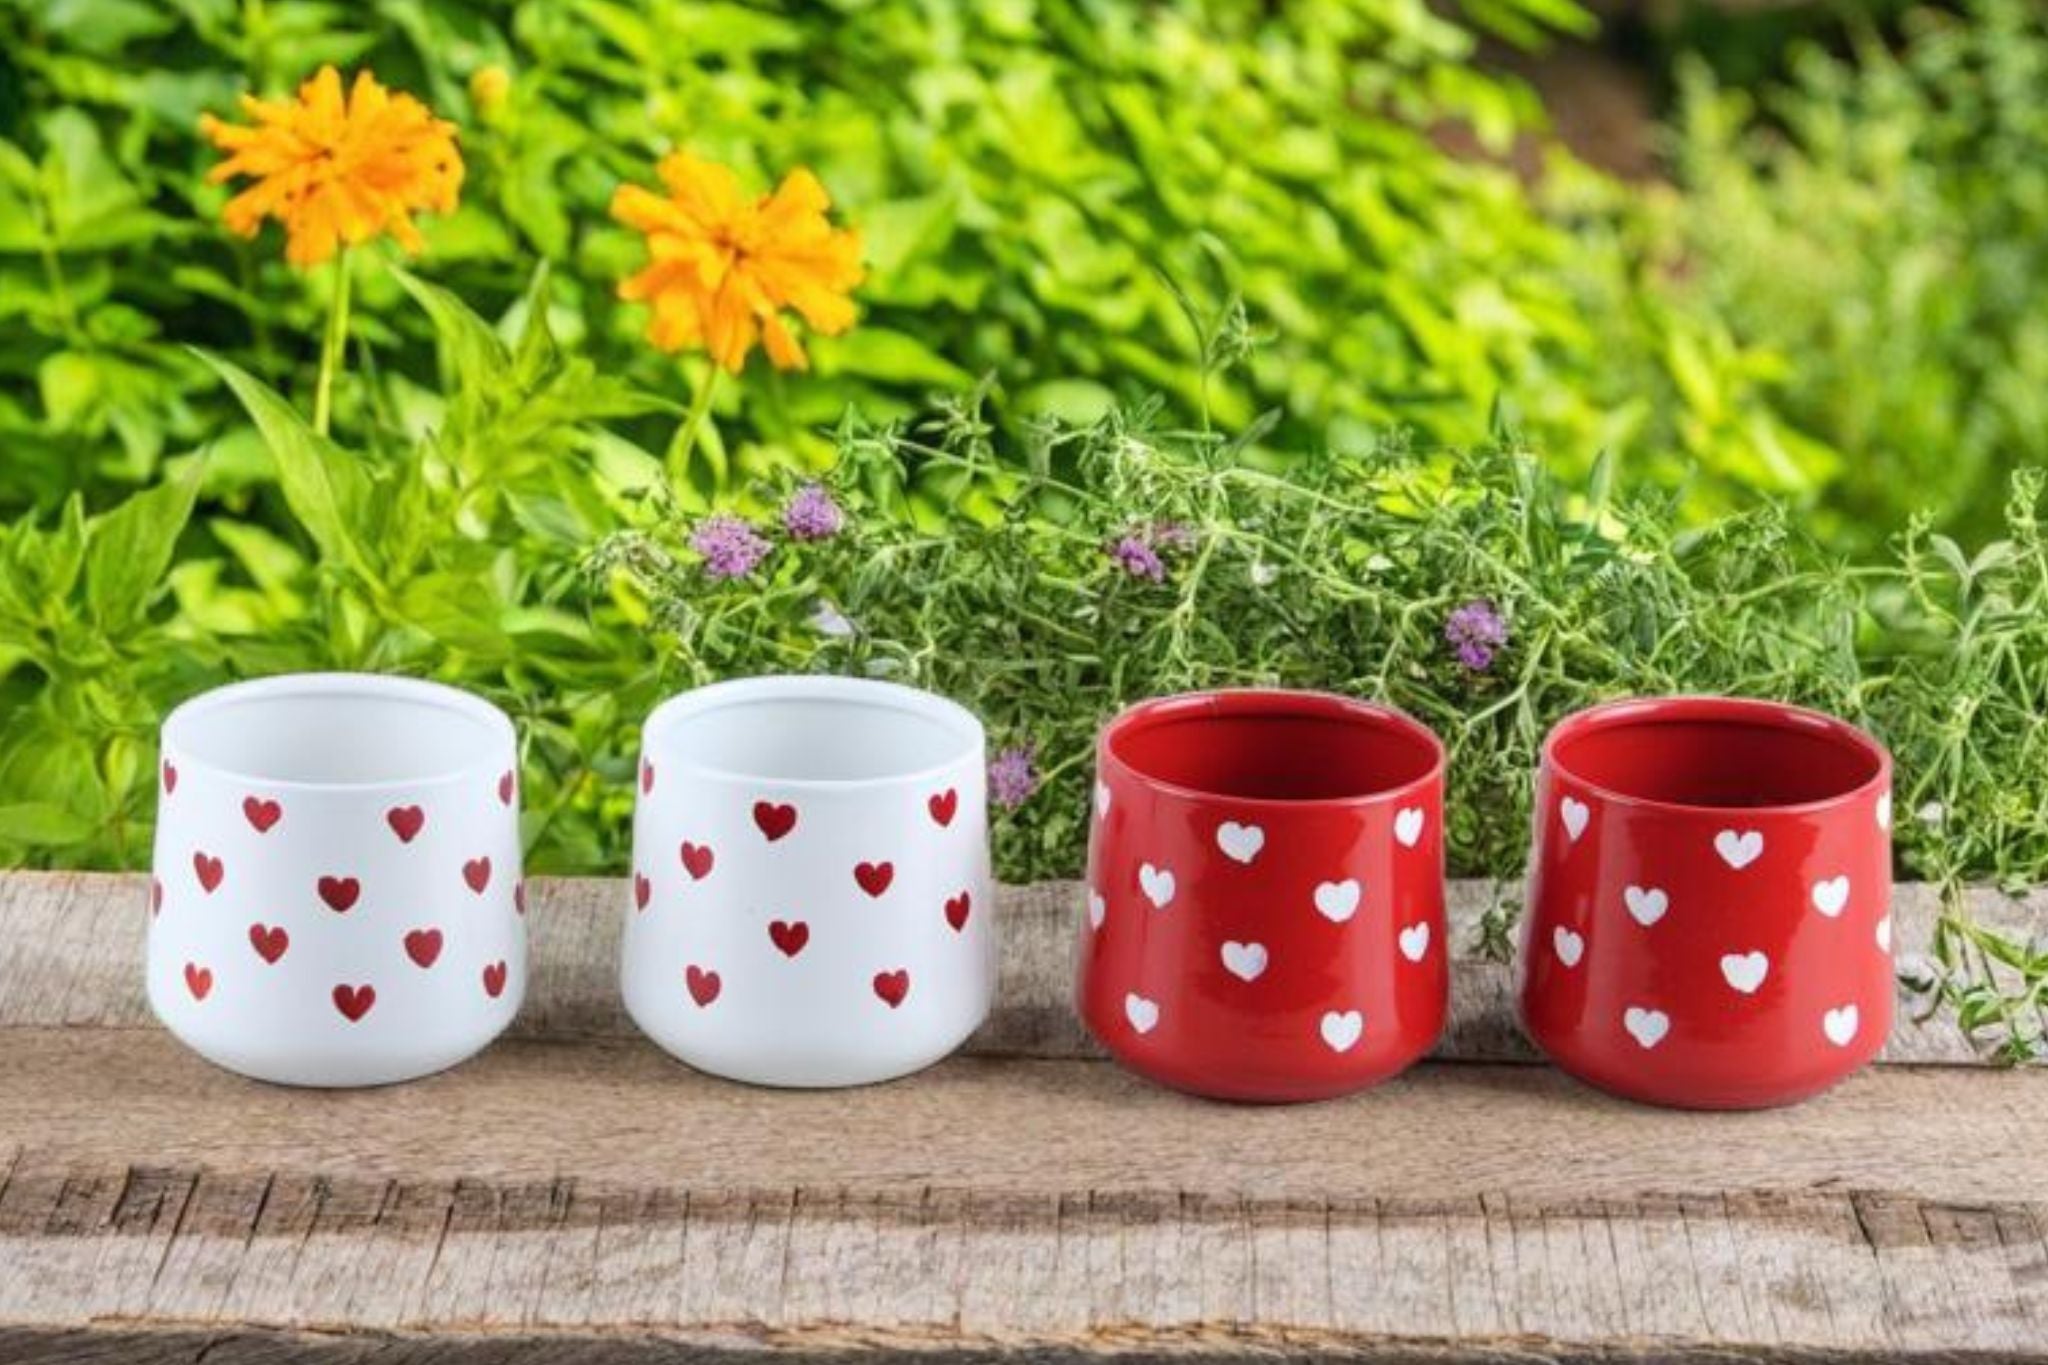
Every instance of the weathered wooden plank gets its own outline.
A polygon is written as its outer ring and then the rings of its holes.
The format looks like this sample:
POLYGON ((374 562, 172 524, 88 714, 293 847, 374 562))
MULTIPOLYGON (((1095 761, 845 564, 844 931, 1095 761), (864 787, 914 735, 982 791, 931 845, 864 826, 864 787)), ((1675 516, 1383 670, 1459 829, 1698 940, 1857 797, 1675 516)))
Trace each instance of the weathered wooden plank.
MULTIPOLYGON (((0 873, 0 1027, 65 1025, 122 1028, 153 1026, 140 987, 147 877, 121 875, 0 873)), ((616 972, 623 884, 599 878, 536 881, 529 894, 533 968, 527 1000, 513 1028, 514 1036, 560 1040, 638 1036, 618 1004, 616 972)), ((1077 882, 1001 888, 1002 974, 995 1012, 966 1048, 976 1055, 1054 1058, 1100 1056, 1070 1009, 1070 967, 1080 886, 1077 882)), ((1535 1057, 1514 1021, 1511 966, 1478 956, 1481 919, 1501 900, 1520 895, 1511 884, 1459 882, 1452 885, 1450 911, 1453 948, 1452 1019, 1436 1055, 1454 1060, 1527 1061, 1535 1057)), ((1919 1005, 1902 991, 1899 1017, 1883 1058, 1890 1062, 1968 1064, 1981 1059, 1946 1016, 1917 1024, 1919 1005)), ((1971 893, 1970 910, 1981 922, 2024 938, 2048 935, 2048 891, 2017 898, 1986 889, 1971 893)), ((1895 940, 1904 960, 1925 955, 1939 908, 1931 887, 1900 887, 1894 905, 1895 940)))
MULTIPOLYGON (((381 1091, 305 1092, 248 1082, 203 1063, 160 1032, 8 1029, 0 1054, 0 1147, 24 1151, 13 1184, 35 1179, 38 1153, 71 1153, 95 1169, 112 1162, 191 1168, 233 1154, 232 1173, 345 1171, 354 1181, 460 1181, 482 1174, 546 1219, 558 1176, 645 1189, 686 1170, 703 1190, 779 1188, 799 1177, 810 1191, 912 1189, 948 1184, 985 1193, 1043 1191, 1049 1169, 1069 1188, 1322 1198, 1332 1193, 1461 1198, 1505 1190, 1548 1201, 1582 1195, 1828 1188, 1895 1190, 1949 1202, 1992 1201, 2037 1188, 2048 1199, 2048 1085, 2039 1073, 1957 1068, 1873 1068, 1809 1105, 1730 1116, 1651 1110, 1604 1097, 1546 1068, 1432 1065, 1347 1100, 1303 1107, 1230 1107, 1173 1094, 1105 1064, 962 1058, 899 1085, 834 1092, 776 1092, 719 1082, 681 1066, 646 1044, 509 1041, 442 1075, 381 1091)), ((281 1183, 264 1196, 264 1225, 304 1244, 373 1192, 281 1183)), ((122 1192, 85 1187, 68 1196, 92 1218, 122 1192)), ((458 1185, 450 1235, 462 1226, 465 1188, 458 1185)))
MULTIPOLYGON (((1499 1354, 1547 1359, 1753 1357, 2048 1359, 2048 1323, 2036 1284, 2045 1258, 2041 1202, 1967 1202, 1842 1192, 1756 1193, 1707 1207, 1639 1197, 1526 1195, 1385 1200, 1306 1195, 1191 1198, 1168 1188, 1086 1189, 1048 1172, 1043 1189, 988 1197, 948 1185, 860 1193, 800 1183, 699 1197, 691 1184, 626 1188, 579 1181, 471 1182, 459 1226, 417 1214, 447 1201, 446 1185, 375 1193, 340 1176, 310 1178, 315 1202, 278 1222, 265 1206, 240 1221, 122 1217, 120 1199, 55 1197, 39 1229, 0 1232, 0 1353, 7 1359, 197 1359, 201 1334, 261 1357, 513 1360, 542 1345, 624 1359, 660 1358, 661 1348, 744 1352, 768 1345, 805 1355, 892 1348, 946 1359, 1000 1352, 1147 1353, 1233 1357, 1330 1349, 1388 1359, 1499 1354), (634 1261, 633 1311, 624 1312, 603 1246, 622 1226, 671 1250, 634 1261), (35 1257, 98 1268, 121 1283, 103 1292, 24 1271, 35 1257), (349 1224, 357 1254, 321 1255, 312 1249, 332 1219, 349 1224), (144 1312, 122 1311, 151 1251, 164 1251, 144 1312), (214 1284, 183 1281, 179 1267, 216 1266, 244 1289, 225 1302, 214 1284), (1747 1310, 1716 1325, 1708 1306, 1738 1284, 1747 1310), (475 1294, 423 1292, 460 1277, 475 1294), (1928 1233, 1974 1222, 1988 1235, 1928 1233), (403 1250, 398 1256, 359 1254, 380 1244, 403 1250)), ((151 1180, 189 1191, 212 1177, 207 1169, 71 1165, 62 1190, 100 1192, 151 1180)))

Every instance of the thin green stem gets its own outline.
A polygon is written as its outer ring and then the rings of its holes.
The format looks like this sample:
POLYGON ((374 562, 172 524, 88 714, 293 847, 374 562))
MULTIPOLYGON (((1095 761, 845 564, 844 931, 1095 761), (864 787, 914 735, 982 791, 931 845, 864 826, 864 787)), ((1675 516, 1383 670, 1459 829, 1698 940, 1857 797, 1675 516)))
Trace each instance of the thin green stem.
POLYGON ((324 437, 329 433, 331 422, 332 392, 335 375, 344 362, 350 301, 349 248, 344 245, 336 254, 330 308, 323 344, 314 402, 313 426, 316 433, 324 437))
POLYGON ((699 385, 690 407, 670 442, 666 455, 666 462, 672 480, 680 484, 687 472, 688 464, 724 374, 722 369, 714 365, 705 381, 699 385))

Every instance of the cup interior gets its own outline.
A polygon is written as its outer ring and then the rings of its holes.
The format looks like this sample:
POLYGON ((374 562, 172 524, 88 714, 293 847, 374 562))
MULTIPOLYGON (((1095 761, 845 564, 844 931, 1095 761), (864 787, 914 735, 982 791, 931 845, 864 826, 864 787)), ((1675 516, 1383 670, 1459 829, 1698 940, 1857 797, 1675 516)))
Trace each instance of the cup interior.
POLYGON ((1809 805, 1848 796, 1878 779, 1887 765, 1883 749, 1864 733, 1833 717, 1771 703, 1713 698, 1676 698, 1598 708, 1563 723, 1550 745, 1550 758, 1559 770, 1613 796, 1663 805, 1720 809, 1750 809, 1809 805))
POLYGON ((511 758, 513 737, 509 720, 482 699, 430 682, 362 675, 301 675, 237 684, 199 697, 174 712, 164 725, 164 743, 184 761, 270 785, 369 786, 421 784, 500 767, 511 758))
POLYGON ((658 764, 679 762, 700 774, 783 784, 884 782, 912 778, 981 753, 982 728, 969 712, 940 697, 894 684, 824 676, 748 679, 712 685, 677 697, 659 707, 646 726, 645 748, 658 764))
POLYGON ((1139 705, 1112 723, 1104 742, 1109 755, 1144 780, 1202 796, 1282 802, 1355 800, 1394 792, 1426 779, 1442 765, 1442 748, 1425 727, 1399 712, 1331 694, 1277 692, 1223 692, 1165 699, 1139 705))

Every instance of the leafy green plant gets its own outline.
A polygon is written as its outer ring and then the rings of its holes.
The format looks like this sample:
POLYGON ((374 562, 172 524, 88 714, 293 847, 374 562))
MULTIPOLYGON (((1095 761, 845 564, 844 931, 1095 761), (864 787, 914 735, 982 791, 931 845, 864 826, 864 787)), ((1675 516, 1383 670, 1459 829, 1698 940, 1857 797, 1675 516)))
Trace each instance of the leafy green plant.
MULTIPOLYGON (((1486 407, 1505 391, 1556 450, 1587 448, 1601 419, 1580 383, 1601 365, 1601 342, 1557 277, 1574 244, 1533 209, 1509 171, 1442 151, 1431 132, 1456 122, 1496 154, 1541 125, 1527 92, 1470 65, 1478 25, 1522 43, 1588 23, 1570 0, 1487 0, 1450 19, 1417 0, 1297 0, 1277 11, 1238 0, 1183 0, 1138 11, 1090 0, 958 7, 850 2, 804 7, 595 0, 388 0, 351 10, 309 0, 206 0, 152 9, 119 0, 0 0, 0 39, 19 101, 0 105, 0 220, 0 303, 28 323, 0 353, 0 434, 37 443, 37 455, 0 473, 0 507, 51 506, 71 487, 98 504, 236 416, 176 343, 202 344, 294 397, 311 382, 325 283, 288 274, 268 246, 228 242, 212 224, 226 193, 199 180, 214 158, 195 131, 202 111, 229 112, 238 92, 283 93, 324 60, 371 69, 461 122, 470 174, 461 211, 429 228, 439 278, 487 315, 512 305, 538 258, 556 266, 558 324, 609 372, 659 394, 695 390, 640 341, 641 317, 614 298, 637 247, 603 212, 613 189, 677 145, 738 165, 762 189, 795 165, 812 165, 866 235, 871 272, 862 327, 817 351, 813 372, 726 395, 696 474, 700 489, 720 488, 740 470, 830 457, 816 431, 851 405, 882 418, 921 411, 926 393, 1000 375, 1009 429, 1038 411, 1084 418, 1114 397, 1163 392, 1185 414, 1202 401, 1232 421, 1278 406, 1286 446, 1365 441, 1368 430, 1397 421, 1451 442, 1483 435, 1486 407), (1276 337, 1257 365, 1200 394, 1201 366, 1164 273, 1219 296, 1241 292, 1276 337)), ((431 375, 430 334, 398 309, 375 309, 380 364, 418 383, 431 375)), ((263 468, 245 437, 211 464, 207 499, 236 497, 263 468)), ((625 432, 653 449, 667 436, 652 420, 625 432)), ((372 394, 354 385, 337 396, 345 419, 372 394)))
MULTIPOLYGON (((685 679, 814 670, 903 679, 952 695, 983 715, 1004 757, 1005 787, 1030 794, 997 823, 998 870, 1013 880, 1072 875, 1082 863, 1093 734, 1116 709, 1143 697, 1197 688, 1259 684, 1321 687, 1393 701, 1433 726, 1450 747, 1449 851, 1454 872, 1511 875, 1524 859, 1531 783, 1542 735, 1569 711, 1623 695, 1708 691, 1773 697, 1823 708, 1874 728, 1896 751, 1900 809, 1953 813, 1898 822, 1903 865, 1949 886, 1987 876, 2023 885, 2048 873, 2048 742, 2033 719, 2048 702, 2048 546, 2038 532, 2042 483, 2023 476, 2012 491, 2009 537, 1967 560, 1951 541, 1911 534, 1894 560, 1854 567, 1827 556, 1778 505, 1698 529, 1683 526, 1669 497, 1620 495, 1603 464, 1584 487, 1556 480, 1512 431, 1455 456, 1392 438, 1369 451, 1305 457, 1280 478, 1253 458, 1261 424, 1233 433, 1172 423, 1159 403, 1117 407, 1090 424, 1041 423, 1011 456, 975 394, 928 423, 843 425, 826 493, 844 510, 844 526, 822 539, 688 516, 654 496, 637 527, 605 539, 589 559, 596 582, 646 601, 685 679), (894 511, 921 474, 937 469, 996 492, 1004 514, 921 530, 894 511), (1459 650, 1475 613, 1500 625, 1484 651, 1459 650)), ((2003 987, 1986 965, 2028 951, 1967 922, 1955 905, 1944 925, 1947 999, 1973 999, 1970 1021, 2008 1047, 2031 1048, 2048 979, 2029 957, 2003 987)), ((786 475, 755 490, 756 506, 786 505, 799 492, 786 475)))
POLYGON ((2048 12, 2026 0, 1967 0, 1957 14, 1923 9, 1909 16, 1897 52, 1866 29, 1848 61, 1808 44, 1794 60, 1794 82, 1759 99, 1718 85, 1698 66, 1686 70, 1676 149, 1684 194, 1667 224, 1685 268, 1663 282, 1675 306, 1721 319, 1731 335, 1778 358, 1786 374, 1773 402, 1794 425, 1842 454, 1838 475, 1824 503, 1824 533, 1850 544, 1878 542, 1923 506, 1941 510, 1941 525, 1966 542, 1996 533, 2009 468, 2048 465, 2048 316, 2040 307, 2048 255, 2048 12))

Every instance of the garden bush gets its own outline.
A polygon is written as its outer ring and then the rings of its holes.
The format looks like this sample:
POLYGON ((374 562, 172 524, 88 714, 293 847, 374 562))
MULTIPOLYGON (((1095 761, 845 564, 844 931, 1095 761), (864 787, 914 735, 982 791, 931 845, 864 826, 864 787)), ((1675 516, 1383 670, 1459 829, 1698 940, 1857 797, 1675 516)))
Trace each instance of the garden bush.
POLYGON ((1942 508, 1944 525, 1965 540, 1996 534, 2010 469, 2048 465, 2048 310, 2042 309, 2048 250, 2048 10, 2030 0, 1966 0, 1956 13, 1924 8, 1907 15, 1898 47, 1862 27, 1847 57, 1808 42, 1794 56, 1792 83, 1759 96, 1719 86, 1700 65, 1687 68, 1675 142, 1682 197, 1666 205, 1681 270, 1665 278, 1677 307, 1718 318, 1742 344, 1779 358, 1787 376, 1772 401, 1789 423, 1841 455, 1835 483, 1823 506, 1823 533, 1846 545, 1877 545, 1919 508, 1942 508))

